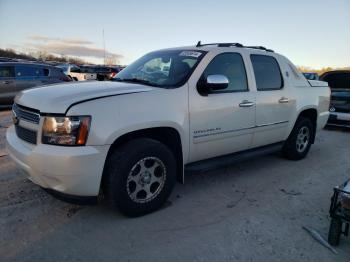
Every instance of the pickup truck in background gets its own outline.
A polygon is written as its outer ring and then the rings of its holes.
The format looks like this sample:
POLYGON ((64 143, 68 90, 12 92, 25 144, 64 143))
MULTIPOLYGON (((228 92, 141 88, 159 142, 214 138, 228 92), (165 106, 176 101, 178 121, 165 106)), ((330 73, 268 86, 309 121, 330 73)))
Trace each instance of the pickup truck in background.
POLYGON ((6 138, 8 151, 16 163, 27 172, 33 182, 51 191, 67 196, 96 198, 101 193, 125 215, 138 216, 157 210, 168 198, 177 180, 184 183, 186 171, 206 170, 229 164, 241 159, 278 150, 288 159, 297 160, 304 158, 315 141, 316 132, 326 125, 329 115, 330 90, 326 82, 307 80, 287 58, 263 47, 248 47, 237 43, 199 44, 194 46, 166 49, 149 53, 122 70, 113 81, 74 83, 24 91, 17 96, 13 108, 14 125, 7 130, 6 138))
POLYGON ((319 78, 323 81, 327 81, 331 89, 330 115, 327 125, 331 126, 350 127, 350 71, 342 70, 336 70, 334 71, 326 72, 319 78))
POLYGON ((80 81, 95 80, 97 79, 97 75, 95 72, 91 72, 83 68, 73 64, 59 64, 55 67, 61 68, 64 73, 73 81, 80 81))

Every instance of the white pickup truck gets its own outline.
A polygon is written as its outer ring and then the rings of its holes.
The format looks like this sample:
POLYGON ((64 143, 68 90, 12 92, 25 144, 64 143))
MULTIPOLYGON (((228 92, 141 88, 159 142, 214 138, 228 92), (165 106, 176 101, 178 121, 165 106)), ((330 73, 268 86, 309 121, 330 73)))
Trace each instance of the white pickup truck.
POLYGON ((42 187, 66 196, 95 197, 103 192, 113 206, 118 207, 125 215, 138 216, 156 210, 164 203, 170 194, 176 181, 184 182, 185 171, 198 171, 229 164, 247 157, 280 149, 287 158, 297 160, 305 157, 315 139, 316 131, 324 128, 329 116, 330 90, 325 82, 307 81, 304 77, 287 58, 263 47, 251 47, 228 43, 203 45, 199 42, 196 46, 168 49, 152 52, 142 57, 119 73, 117 78, 110 82, 91 82, 62 84, 24 91, 17 96, 13 108, 14 125, 8 129, 6 137, 8 150, 14 161, 29 174, 31 180, 42 187))

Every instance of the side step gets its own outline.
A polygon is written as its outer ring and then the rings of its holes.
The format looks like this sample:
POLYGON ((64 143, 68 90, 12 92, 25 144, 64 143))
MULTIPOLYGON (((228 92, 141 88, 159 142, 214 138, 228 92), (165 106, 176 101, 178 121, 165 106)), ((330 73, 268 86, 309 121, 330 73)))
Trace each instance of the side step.
POLYGON ((216 169, 234 164, 255 157, 268 154, 274 153, 279 151, 282 149, 284 142, 280 142, 265 146, 264 146, 243 151, 230 154, 209 159, 202 160, 185 165, 185 173, 196 173, 208 171, 216 169))

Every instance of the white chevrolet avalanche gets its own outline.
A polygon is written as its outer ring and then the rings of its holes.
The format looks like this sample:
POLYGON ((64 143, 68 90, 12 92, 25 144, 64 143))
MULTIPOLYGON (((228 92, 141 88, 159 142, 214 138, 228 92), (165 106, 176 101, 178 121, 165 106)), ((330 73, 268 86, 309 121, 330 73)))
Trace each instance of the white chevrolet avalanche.
POLYGON ((315 140, 316 131, 324 128, 329 116, 330 90, 325 82, 307 81, 304 77, 287 58, 263 47, 247 47, 237 43, 208 44, 204 45, 199 42, 196 46, 160 50, 145 55, 120 72, 116 78, 109 82, 92 82, 61 84, 23 91, 16 98, 13 107, 14 125, 8 129, 6 136, 8 150, 12 158, 29 176, 33 182, 52 192, 71 197, 95 197, 103 193, 111 204, 128 216, 142 215, 158 209, 168 198, 176 181, 184 182, 184 172, 204 170, 232 163, 250 156, 280 150, 287 158, 295 160, 304 158, 315 140))

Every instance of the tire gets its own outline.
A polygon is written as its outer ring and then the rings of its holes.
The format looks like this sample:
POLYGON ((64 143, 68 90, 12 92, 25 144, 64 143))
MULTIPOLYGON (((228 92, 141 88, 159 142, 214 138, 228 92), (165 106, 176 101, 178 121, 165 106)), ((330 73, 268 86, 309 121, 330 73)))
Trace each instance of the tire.
POLYGON ((140 138, 128 142, 115 150, 108 158, 104 176, 105 176, 104 186, 106 191, 107 198, 112 206, 117 208, 124 214, 131 217, 141 216, 159 209, 165 202, 171 193, 176 181, 176 161, 174 156, 170 150, 163 144, 155 140, 146 138, 140 138))
POLYGON ((308 153, 311 146, 311 142, 314 137, 314 128, 312 123, 309 118, 300 117, 297 121, 291 133, 285 143, 282 150, 283 155, 287 158, 293 160, 299 160, 304 158, 308 153))
POLYGON ((340 238, 342 230, 342 222, 340 219, 332 218, 331 220, 328 237, 328 241, 330 245, 334 246, 338 246, 340 241, 340 238))

